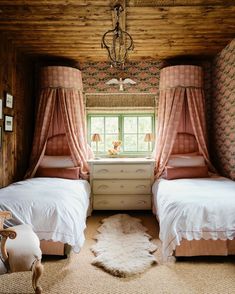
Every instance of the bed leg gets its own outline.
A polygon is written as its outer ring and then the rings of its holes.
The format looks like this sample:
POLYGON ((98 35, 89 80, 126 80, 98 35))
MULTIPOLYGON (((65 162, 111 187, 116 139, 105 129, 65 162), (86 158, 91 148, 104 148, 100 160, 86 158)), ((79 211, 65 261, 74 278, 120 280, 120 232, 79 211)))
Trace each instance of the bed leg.
POLYGON ((32 278, 32 282, 33 288, 36 294, 40 294, 42 293, 42 289, 38 284, 40 278, 43 272, 43 265, 42 265, 40 260, 38 260, 34 263, 32 271, 33 273, 32 278))

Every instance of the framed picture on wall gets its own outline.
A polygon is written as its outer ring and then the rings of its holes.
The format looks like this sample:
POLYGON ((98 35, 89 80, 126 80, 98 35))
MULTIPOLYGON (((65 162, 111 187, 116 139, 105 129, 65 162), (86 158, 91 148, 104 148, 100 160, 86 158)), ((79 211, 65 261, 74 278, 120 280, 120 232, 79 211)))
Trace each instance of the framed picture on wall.
POLYGON ((13 108, 13 96, 11 94, 7 93, 6 94, 6 101, 5 106, 8 108, 13 108))
POLYGON ((5 117, 4 130, 8 132, 12 132, 13 130, 13 116, 5 115, 5 117))
POLYGON ((3 106, 2 99, 0 99, 0 119, 3 119, 3 106))

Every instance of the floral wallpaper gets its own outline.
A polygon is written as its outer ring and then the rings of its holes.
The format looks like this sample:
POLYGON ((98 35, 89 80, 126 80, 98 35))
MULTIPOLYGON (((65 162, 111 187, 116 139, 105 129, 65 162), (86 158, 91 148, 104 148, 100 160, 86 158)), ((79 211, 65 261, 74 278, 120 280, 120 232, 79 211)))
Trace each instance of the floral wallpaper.
POLYGON ((214 146, 213 155, 218 169, 222 174, 235 180, 235 38, 214 60, 212 68, 213 90, 211 103, 212 109, 212 118, 213 126, 212 133, 214 146))
MULTIPOLYGON (((160 71, 163 67, 171 65, 171 64, 165 61, 159 61, 148 60, 139 62, 132 61, 128 62, 124 70, 119 70, 110 67, 110 62, 89 62, 81 64, 80 67, 82 72, 83 86, 85 93, 133 93, 149 93, 156 94, 156 100, 158 100, 158 94, 160 71), (119 79, 120 77, 124 78, 130 78, 137 83, 134 85, 124 85, 124 92, 119 92, 119 85, 107 85, 106 82, 113 78, 119 79)), ((211 61, 196 61, 192 60, 189 64, 199 65, 203 67, 204 75, 204 84, 206 104, 207 109, 206 113, 208 125, 208 133, 210 132, 211 126, 211 61)), ((176 63, 179 64, 184 64, 184 60, 176 63)))
POLYGON ((144 61, 138 62, 133 61, 126 63, 125 70, 120 70, 110 67, 110 62, 89 62, 81 64, 81 68, 83 81, 84 91, 86 93, 95 93, 99 92, 114 93, 120 93, 118 85, 107 85, 106 82, 114 78, 118 79, 121 78, 124 80, 125 78, 129 78, 135 81, 137 83, 133 85, 128 84, 124 85, 124 89, 123 93, 139 93, 143 92, 152 93, 157 93, 158 89, 160 68, 164 67, 165 63, 161 61, 144 61))

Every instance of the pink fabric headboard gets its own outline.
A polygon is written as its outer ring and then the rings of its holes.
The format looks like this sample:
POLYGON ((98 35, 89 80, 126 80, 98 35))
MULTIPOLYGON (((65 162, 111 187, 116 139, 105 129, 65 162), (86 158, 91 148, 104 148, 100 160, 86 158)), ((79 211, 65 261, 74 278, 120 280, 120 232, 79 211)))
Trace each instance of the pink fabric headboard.
POLYGON ((195 136, 191 134, 187 133, 178 133, 175 140, 171 154, 183 154, 195 152, 198 152, 198 145, 195 136))
POLYGON ((71 155, 67 140, 66 135, 64 134, 58 134, 60 135, 56 135, 48 139, 46 148, 45 153, 45 155, 55 156, 70 155, 71 155))

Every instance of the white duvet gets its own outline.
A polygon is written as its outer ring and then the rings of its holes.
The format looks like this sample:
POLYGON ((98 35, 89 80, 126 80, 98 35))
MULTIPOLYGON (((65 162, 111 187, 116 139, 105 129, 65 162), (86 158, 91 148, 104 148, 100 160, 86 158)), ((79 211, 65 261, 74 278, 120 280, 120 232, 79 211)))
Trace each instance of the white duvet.
POLYGON ((219 177, 220 178, 187 179, 167 180, 161 179, 155 182, 152 189, 154 196, 154 202, 160 226, 160 237, 163 247, 163 256, 165 259, 172 254, 173 251, 183 238, 188 240, 211 239, 215 240, 222 239, 222 240, 235 238, 235 182, 225 178, 219 177))
POLYGON ((71 245, 76 253, 79 251, 84 242, 84 230, 86 226, 86 218, 89 205, 90 190, 90 186, 88 182, 84 180, 72 180, 57 178, 34 178, 14 183, 7 187, 0 189, 0 210, 7 210, 11 211, 13 215, 13 219, 7 221, 5 225, 10 226, 21 224, 30 224, 40 240, 44 239, 47 240, 60 241, 71 245))

